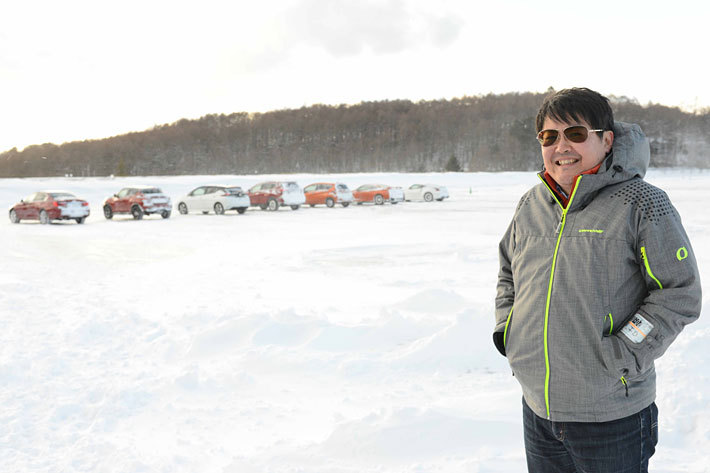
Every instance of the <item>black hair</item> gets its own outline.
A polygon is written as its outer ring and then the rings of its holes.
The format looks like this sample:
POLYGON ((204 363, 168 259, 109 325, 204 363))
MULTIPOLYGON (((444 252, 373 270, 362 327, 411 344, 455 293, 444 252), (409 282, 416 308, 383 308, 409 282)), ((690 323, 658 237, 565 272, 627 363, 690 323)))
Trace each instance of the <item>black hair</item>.
POLYGON ((585 121, 594 129, 613 130, 614 119, 612 110, 608 99, 600 94, 587 88, 571 88, 554 92, 546 97, 538 112, 536 119, 536 128, 539 133, 543 128, 545 119, 549 117, 555 121, 567 123, 585 121))

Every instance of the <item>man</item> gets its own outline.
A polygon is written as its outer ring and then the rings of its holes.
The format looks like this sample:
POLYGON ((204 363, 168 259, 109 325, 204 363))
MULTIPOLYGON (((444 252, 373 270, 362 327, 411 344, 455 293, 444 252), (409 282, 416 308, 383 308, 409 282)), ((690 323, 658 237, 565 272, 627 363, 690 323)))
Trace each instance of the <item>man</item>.
POLYGON ((528 472, 645 472, 658 440, 654 360, 663 354, 685 325, 696 320, 700 313, 701 291, 695 256, 680 219, 665 193, 643 180, 650 158, 648 142, 638 126, 615 122, 607 98, 585 87, 559 91, 547 97, 538 112, 536 124, 544 165, 539 184, 523 195, 499 247, 500 269, 497 288, 494 344, 506 356, 523 392, 523 420, 528 472))

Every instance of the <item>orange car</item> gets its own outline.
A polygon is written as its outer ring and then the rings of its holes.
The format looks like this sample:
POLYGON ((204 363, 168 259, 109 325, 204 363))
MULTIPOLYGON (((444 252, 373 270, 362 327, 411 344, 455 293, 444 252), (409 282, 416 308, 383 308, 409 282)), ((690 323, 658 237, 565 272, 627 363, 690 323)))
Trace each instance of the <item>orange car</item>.
POLYGON ((365 184, 353 191, 354 198, 358 205, 362 204, 364 202, 373 202, 377 205, 381 205, 388 201, 395 204, 404 200, 404 193, 401 187, 393 187, 381 184, 365 184))
POLYGON ((306 203, 312 207, 319 204, 324 204, 328 207, 332 208, 336 203, 340 203, 343 207, 347 207, 353 200, 353 194, 345 184, 341 183, 314 183, 303 188, 306 198, 306 203))

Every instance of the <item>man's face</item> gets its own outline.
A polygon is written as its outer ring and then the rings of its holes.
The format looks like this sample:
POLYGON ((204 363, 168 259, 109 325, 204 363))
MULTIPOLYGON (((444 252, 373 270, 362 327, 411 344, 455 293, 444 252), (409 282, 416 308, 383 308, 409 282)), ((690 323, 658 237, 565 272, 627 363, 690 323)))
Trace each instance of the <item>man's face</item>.
POLYGON ((611 148, 613 141, 613 131, 605 131, 601 137, 596 133, 590 133, 587 139, 582 143, 575 143, 568 140, 563 131, 570 126, 581 125, 589 129, 593 128, 585 121, 564 123, 547 117, 544 122, 543 130, 553 129, 558 131, 560 136, 554 145, 541 148, 545 168, 555 181, 569 194, 572 188, 575 177, 583 172, 593 168, 602 161, 611 148))

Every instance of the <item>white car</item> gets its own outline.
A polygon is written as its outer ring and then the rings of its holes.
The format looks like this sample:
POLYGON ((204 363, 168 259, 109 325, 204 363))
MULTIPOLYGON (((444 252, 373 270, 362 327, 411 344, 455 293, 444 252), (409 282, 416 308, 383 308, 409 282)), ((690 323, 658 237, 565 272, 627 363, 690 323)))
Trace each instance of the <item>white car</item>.
POLYGON ((420 201, 431 202, 435 200, 442 201, 449 196, 448 190, 445 186, 441 186, 432 184, 414 184, 404 191, 404 199, 407 201, 420 201))
POLYGON ((404 190, 400 187, 396 186, 398 187, 390 187, 389 190, 389 201, 394 204, 405 201, 405 197, 404 190))
POLYGON ((227 185, 208 185, 197 187, 180 199, 178 205, 178 211, 183 215, 192 212, 200 212, 206 214, 212 211, 219 215, 224 214, 226 210, 235 210, 242 215, 246 211, 250 204, 249 198, 239 186, 227 185))

